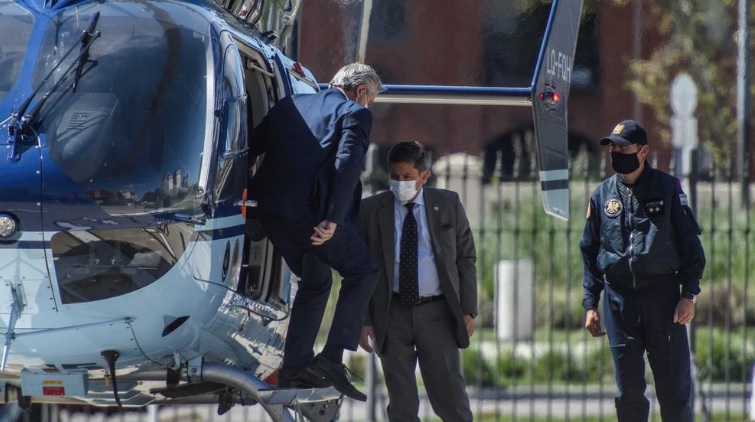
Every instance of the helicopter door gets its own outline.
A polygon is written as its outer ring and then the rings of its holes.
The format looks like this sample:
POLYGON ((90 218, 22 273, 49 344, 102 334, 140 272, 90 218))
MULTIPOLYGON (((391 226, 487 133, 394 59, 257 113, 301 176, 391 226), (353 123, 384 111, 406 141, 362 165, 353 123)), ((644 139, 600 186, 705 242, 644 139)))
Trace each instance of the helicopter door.
MULTIPOLYGON (((252 220, 248 224, 253 234, 247 237, 244 254, 245 264, 239 292, 254 300, 265 302, 269 305, 287 307, 290 303, 291 274, 279 253, 265 237, 256 221, 252 220)), ((316 91, 316 84, 313 80, 307 84, 292 75, 290 70, 276 59, 275 74, 266 70, 262 58, 249 53, 245 58, 245 80, 248 99, 248 119, 252 126, 258 125, 275 99, 270 98, 270 93, 275 91, 275 87, 282 88, 286 95, 293 93, 311 93, 316 91)), ((257 167, 252 166, 252 173, 257 167)))
MULTIPOLYGON (((281 280, 284 276, 284 266, 282 258, 262 232, 257 222, 251 214, 247 225, 254 234, 246 237, 244 252, 244 263, 241 281, 238 292, 255 301, 271 302, 286 306, 289 301, 287 287, 285 294, 280 294, 281 285, 289 286, 288 280, 281 280)), ((250 50, 244 49, 243 59, 245 64, 245 87, 248 99, 248 120, 250 127, 256 126, 262 119, 275 99, 270 96, 274 91, 276 75, 266 70, 262 57, 250 50)), ((250 178, 256 170, 256 165, 251 168, 250 178)))

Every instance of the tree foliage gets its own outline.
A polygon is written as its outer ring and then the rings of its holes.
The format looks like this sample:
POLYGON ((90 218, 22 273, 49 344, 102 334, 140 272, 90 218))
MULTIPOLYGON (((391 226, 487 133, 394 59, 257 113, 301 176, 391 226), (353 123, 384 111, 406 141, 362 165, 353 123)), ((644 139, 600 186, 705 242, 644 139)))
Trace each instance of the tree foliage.
MULTIPOLYGON (((737 129, 736 112, 738 17, 738 0, 610 0, 614 7, 632 7, 639 2, 642 8, 642 40, 660 40, 651 52, 646 50, 644 58, 629 61, 633 78, 626 82, 629 88, 643 105, 647 106, 665 128, 655 135, 668 145, 671 139, 670 120, 671 115, 670 96, 670 86, 676 76, 682 72, 688 73, 698 86, 698 102, 696 112, 698 123, 700 143, 711 151, 717 164, 726 168, 734 164, 737 129)), ((607 4, 599 0, 584 0, 583 13, 598 13, 607 4)), ((553 0, 517 0, 522 8, 531 8, 540 3, 550 4, 553 0)), ((751 36, 750 51, 755 51, 755 36, 751 36)), ((755 7, 751 7, 751 14, 755 14, 755 7)), ((751 92, 755 92, 755 86, 751 86, 751 92)), ((750 24, 751 34, 755 28, 750 24)), ((755 21, 751 15, 749 22, 755 21)))
POLYGON ((630 65, 634 78, 628 82, 629 87, 637 96, 640 102, 650 108, 660 123, 667 126, 659 135, 667 144, 670 140, 670 85, 680 72, 687 72, 698 86, 698 101, 696 113, 700 143, 712 152, 717 165, 730 169, 735 156, 737 127, 736 114, 737 34, 737 0, 656 0, 643 2, 643 34, 657 35, 662 41, 650 54, 647 59, 635 60, 630 65))

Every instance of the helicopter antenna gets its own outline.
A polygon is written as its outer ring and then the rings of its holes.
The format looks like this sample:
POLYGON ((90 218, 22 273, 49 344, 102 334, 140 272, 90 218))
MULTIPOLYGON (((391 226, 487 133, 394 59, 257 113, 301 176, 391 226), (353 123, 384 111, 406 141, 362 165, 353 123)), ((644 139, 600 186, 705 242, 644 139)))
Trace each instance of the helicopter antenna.
POLYGON ((101 357, 107 362, 112 384, 114 397, 117 404, 119 408, 122 408, 122 404, 120 400, 117 385, 116 373, 115 364, 120 355, 119 351, 111 350, 106 350, 101 353, 101 357))

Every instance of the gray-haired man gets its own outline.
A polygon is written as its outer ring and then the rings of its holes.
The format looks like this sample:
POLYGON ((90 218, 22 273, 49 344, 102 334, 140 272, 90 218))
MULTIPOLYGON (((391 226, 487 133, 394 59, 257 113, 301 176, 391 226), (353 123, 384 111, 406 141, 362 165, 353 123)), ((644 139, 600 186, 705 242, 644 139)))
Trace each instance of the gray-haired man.
POLYGON ((250 144, 252 156, 266 153, 250 184, 250 198, 258 201, 259 220, 269 239, 280 252, 291 270, 301 278, 291 314, 282 367, 279 373, 279 385, 286 387, 321 387, 332 385, 342 393, 363 402, 367 398, 352 385, 341 362, 344 349, 356 350, 367 305, 375 286, 378 267, 354 226, 361 197, 360 176, 365 160, 372 120, 369 107, 383 86, 374 69, 364 64, 354 63, 341 68, 331 82, 331 88, 314 94, 293 95, 279 101, 253 132, 250 144), (313 347, 326 307, 332 283, 331 268, 337 270, 343 278, 333 320, 326 344, 321 353, 314 357, 313 347))

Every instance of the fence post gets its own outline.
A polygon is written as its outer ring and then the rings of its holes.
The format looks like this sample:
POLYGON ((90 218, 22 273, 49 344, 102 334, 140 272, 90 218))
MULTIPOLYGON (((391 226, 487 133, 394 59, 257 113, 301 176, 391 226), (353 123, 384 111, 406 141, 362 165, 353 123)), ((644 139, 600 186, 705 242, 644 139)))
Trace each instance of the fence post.
MULTIPOLYGON (((755 389, 753 389, 749 398, 749 405, 748 420, 751 421, 755 420, 755 389)), ((753 366, 752 375, 753 373, 752 378, 751 385, 755 386, 755 363, 753 366)))
POLYGON ((498 276, 497 305, 498 312, 496 329, 498 341, 511 341, 532 340, 534 329, 534 288, 533 273, 534 269, 532 260, 520 260, 514 261, 504 260, 498 262, 497 272, 498 276))

